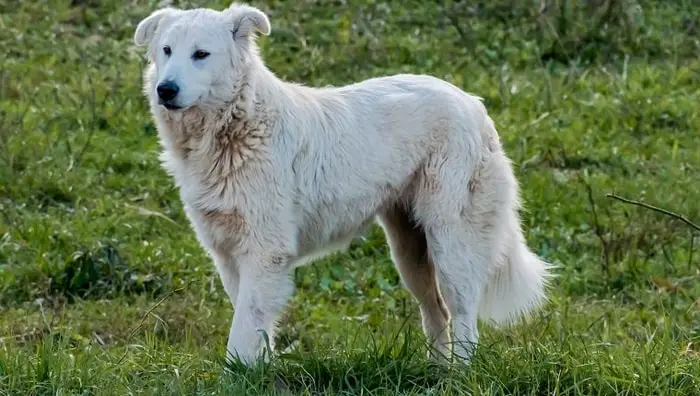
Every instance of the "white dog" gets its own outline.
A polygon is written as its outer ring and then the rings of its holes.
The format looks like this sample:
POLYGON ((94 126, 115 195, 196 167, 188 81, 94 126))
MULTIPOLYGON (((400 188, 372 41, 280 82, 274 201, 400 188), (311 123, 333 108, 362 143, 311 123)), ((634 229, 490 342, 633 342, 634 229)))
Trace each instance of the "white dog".
POLYGON ((481 101, 445 81, 425 75, 398 75, 371 79, 344 87, 312 88, 279 80, 263 63, 256 46, 256 33, 270 34, 269 18, 257 8, 235 3, 225 10, 167 8, 158 10, 139 23, 134 38, 136 45, 147 45, 150 63, 146 71, 145 90, 159 131, 163 163, 179 187, 185 210, 203 247, 210 253, 235 310, 226 351, 249 365, 257 360, 264 348, 264 332, 272 342, 275 323, 293 293, 293 268, 334 250, 341 249, 376 218, 385 231, 395 264, 404 282, 419 303, 424 332, 432 344, 431 357, 458 356, 467 364, 478 340, 477 317, 503 323, 520 316, 544 302, 550 265, 528 250, 520 227, 518 185, 493 124, 481 101))

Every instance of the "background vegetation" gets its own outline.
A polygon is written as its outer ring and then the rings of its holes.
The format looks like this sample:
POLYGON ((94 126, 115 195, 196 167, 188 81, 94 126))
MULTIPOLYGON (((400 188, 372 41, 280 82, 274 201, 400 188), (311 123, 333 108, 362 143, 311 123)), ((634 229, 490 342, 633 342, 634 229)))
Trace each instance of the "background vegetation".
MULTIPOLYGON (((382 233, 376 229, 356 241, 348 252, 330 257, 296 272, 297 293, 282 323, 278 344, 288 351, 279 361, 253 372, 237 366, 225 371, 221 362, 232 311, 215 271, 187 225, 176 190, 158 163, 156 133, 141 92, 142 52, 131 45, 137 21, 167 2, 70 0, 26 1, 0 0, 0 295, 0 394, 253 394, 277 392, 299 394, 700 394, 700 264, 697 231, 675 218, 605 197, 612 192, 700 219, 699 75, 700 7, 692 0, 555 0, 439 1, 311 0, 254 2, 269 13, 274 33, 260 42, 266 62, 280 77, 310 85, 340 85, 375 76, 401 72, 433 74, 485 98, 521 182, 527 209, 523 217, 529 243, 537 253, 560 266, 549 304, 526 324, 499 331, 482 327, 482 346, 469 370, 437 368, 426 363, 415 302, 403 288, 390 261, 382 233)), ((226 7, 227 1, 173 1, 174 6, 226 7)))

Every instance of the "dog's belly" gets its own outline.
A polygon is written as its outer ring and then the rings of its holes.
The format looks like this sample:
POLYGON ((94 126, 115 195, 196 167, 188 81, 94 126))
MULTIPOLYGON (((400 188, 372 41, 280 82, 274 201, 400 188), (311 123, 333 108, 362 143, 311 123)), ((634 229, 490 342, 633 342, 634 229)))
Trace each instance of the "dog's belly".
POLYGON ((302 250, 300 255, 295 262, 293 266, 301 266, 336 252, 342 251, 347 249, 355 237, 363 232, 372 222, 370 219, 367 223, 358 227, 352 232, 345 235, 339 235, 334 239, 329 240, 324 243, 319 243, 313 246, 306 246, 306 249, 302 250))
POLYGON ((366 230, 373 222, 377 212, 384 200, 369 199, 318 206, 312 211, 306 211, 299 234, 298 246, 299 246, 300 265, 334 252, 346 249, 354 238, 366 230))

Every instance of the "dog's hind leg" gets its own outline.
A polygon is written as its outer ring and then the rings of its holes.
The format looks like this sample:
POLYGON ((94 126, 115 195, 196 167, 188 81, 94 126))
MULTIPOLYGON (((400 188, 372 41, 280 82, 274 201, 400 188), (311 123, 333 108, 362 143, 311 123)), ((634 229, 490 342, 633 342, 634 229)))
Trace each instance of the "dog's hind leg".
POLYGON ((491 247, 480 247, 478 238, 473 236, 458 223, 435 227, 431 227, 427 232, 427 236, 430 258, 435 262, 437 275, 442 293, 451 316, 451 322, 453 330, 453 355, 464 362, 469 361, 479 339, 479 334, 477 326, 478 309, 481 296, 487 280, 489 263, 488 253, 484 251, 491 247))
POLYGON ((458 151, 452 150, 435 157, 427 165, 416 200, 416 218, 425 230, 429 254, 435 265, 442 293, 452 318, 454 356, 466 363, 470 360, 479 338, 476 319, 480 316, 499 319, 513 316, 533 305, 539 300, 543 284, 544 264, 539 261, 526 249, 518 221, 518 187, 507 159, 501 151, 482 153, 478 163, 469 164, 469 159, 458 151))
POLYGON ((481 179, 485 164, 481 162, 471 146, 445 145, 442 152, 437 152, 426 163, 418 181, 415 202, 416 219, 425 231, 428 254, 435 266, 440 288, 451 316, 453 357, 466 363, 470 361, 479 339, 477 324, 480 303, 490 277, 493 272, 503 243, 503 214, 511 210, 503 200, 508 191, 499 196, 498 185, 501 181, 494 178, 481 179))
POLYGON ((412 220, 412 214, 398 205, 393 205, 378 216, 379 222, 385 232, 394 262, 405 285, 417 300, 421 314, 423 331, 431 344, 430 357, 436 360, 442 357, 449 357, 450 349, 449 314, 439 290, 434 266, 428 257, 426 238, 422 228, 412 220))

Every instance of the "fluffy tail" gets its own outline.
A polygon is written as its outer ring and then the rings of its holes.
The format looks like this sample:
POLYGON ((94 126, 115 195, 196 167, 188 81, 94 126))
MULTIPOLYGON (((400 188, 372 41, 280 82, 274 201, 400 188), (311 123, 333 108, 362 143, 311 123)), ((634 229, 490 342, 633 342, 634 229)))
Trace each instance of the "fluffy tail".
POLYGON ((519 196, 519 186, 512 169, 511 163, 500 147, 498 136, 493 120, 486 114, 486 109, 482 108, 484 114, 483 139, 489 142, 489 149, 492 154, 478 175, 485 181, 481 189, 476 191, 472 199, 475 208, 488 208, 491 213, 498 213, 498 220, 491 220, 504 228, 494 242, 494 247, 502 249, 496 257, 495 269, 489 276, 481 297, 478 314, 481 319, 489 320, 497 324, 505 324, 521 317, 537 308, 546 301, 545 293, 551 276, 552 265, 542 260, 529 250, 521 228, 519 212, 522 206, 519 196))
POLYGON ((482 296, 479 308, 479 317, 489 320, 496 324, 505 324, 525 315, 538 307, 546 301, 546 290, 549 282, 551 265, 542 260, 529 250, 519 232, 516 239, 504 256, 504 260, 490 278, 482 296))

